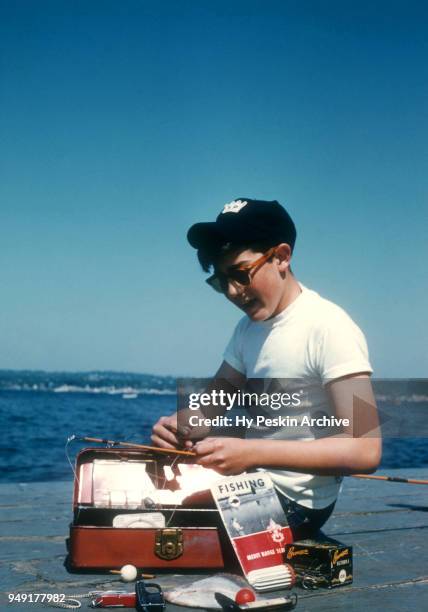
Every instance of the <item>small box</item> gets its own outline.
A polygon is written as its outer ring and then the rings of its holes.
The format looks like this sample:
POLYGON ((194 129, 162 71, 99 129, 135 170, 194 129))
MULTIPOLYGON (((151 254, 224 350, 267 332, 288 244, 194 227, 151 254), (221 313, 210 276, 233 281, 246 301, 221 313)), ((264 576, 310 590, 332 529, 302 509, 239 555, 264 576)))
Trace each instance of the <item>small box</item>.
POLYGON ((352 547, 330 538, 325 538, 319 541, 309 539, 297 541, 286 546, 285 559, 287 563, 291 564, 303 586, 310 588, 316 588, 320 587, 333 588, 353 583, 352 547))

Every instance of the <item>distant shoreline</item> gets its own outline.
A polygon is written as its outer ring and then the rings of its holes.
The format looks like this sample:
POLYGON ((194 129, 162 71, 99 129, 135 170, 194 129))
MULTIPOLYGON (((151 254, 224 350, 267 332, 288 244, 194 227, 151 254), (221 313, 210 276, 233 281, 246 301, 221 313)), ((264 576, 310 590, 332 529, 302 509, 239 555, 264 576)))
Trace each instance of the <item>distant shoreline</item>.
POLYGON ((108 395, 124 395, 128 396, 135 395, 153 395, 160 396, 164 395, 169 396, 176 395, 176 391, 169 389, 145 389, 126 387, 122 388, 110 387, 95 387, 89 388, 63 385, 63 386, 57 388, 33 387, 20 387, 16 386, 6 387, 1 387, 0 392, 35 393, 51 393, 66 394, 70 393, 77 394, 88 394, 95 395, 99 394, 108 395))
MULTIPOLYGON (((141 395, 175 395, 177 391, 177 380, 193 378, 199 380, 205 380, 200 377, 176 377, 168 375, 156 375, 152 374, 97 370, 81 372, 0 369, 0 391, 70 393, 79 393, 117 395, 123 395, 128 399, 141 395)), ((428 379, 379 379, 373 378, 373 385, 377 402, 387 402, 393 405, 399 405, 405 403, 419 403, 428 401, 428 379)))
POLYGON ((176 378, 171 376, 161 376, 143 373, 139 374, 126 372, 98 371, 78 372, 18 370, 0 370, 0 391, 21 391, 67 393, 90 393, 95 394, 102 393, 114 395, 123 394, 128 395, 141 394, 148 395, 176 394, 176 378))

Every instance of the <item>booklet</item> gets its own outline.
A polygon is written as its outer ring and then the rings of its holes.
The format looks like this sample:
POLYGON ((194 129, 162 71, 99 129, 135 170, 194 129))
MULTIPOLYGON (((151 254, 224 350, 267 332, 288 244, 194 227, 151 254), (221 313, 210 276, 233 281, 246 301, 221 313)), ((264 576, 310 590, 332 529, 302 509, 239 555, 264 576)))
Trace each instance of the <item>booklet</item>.
POLYGON ((249 583, 259 592, 290 587, 294 581, 294 574, 292 568, 284 562, 285 545, 293 542, 292 533, 270 477, 267 473, 258 472, 223 478, 211 486, 211 491, 243 571, 249 583))

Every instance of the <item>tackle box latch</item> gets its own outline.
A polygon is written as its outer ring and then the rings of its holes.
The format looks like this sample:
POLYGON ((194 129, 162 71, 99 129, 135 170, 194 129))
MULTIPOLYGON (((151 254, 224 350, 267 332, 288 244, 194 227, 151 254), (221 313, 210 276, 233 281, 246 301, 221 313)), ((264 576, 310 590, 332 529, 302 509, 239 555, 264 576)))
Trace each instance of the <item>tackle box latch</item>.
POLYGON ((177 558, 183 554, 183 537, 182 530, 177 528, 165 528, 156 530, 155 541, 155 554, 160 558, 166 560, 172 560, 177 558))

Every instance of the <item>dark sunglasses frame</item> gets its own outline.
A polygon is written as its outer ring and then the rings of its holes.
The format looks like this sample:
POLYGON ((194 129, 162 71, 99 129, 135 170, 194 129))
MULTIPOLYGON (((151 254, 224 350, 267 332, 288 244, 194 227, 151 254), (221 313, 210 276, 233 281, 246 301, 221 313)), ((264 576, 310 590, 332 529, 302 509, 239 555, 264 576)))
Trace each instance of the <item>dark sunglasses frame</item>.
POLYGON ((264 265, 268 260, 272 258, 276 251, 276 247, 272 247, 259 258, 250 264, 245 266, 239 266, 239 264, 235 267, 229 268, 227 274, 217 272, 208 278, 205 282, 209 285, 217 292, 224 294, 228 291, 229 283, 232 283, 243 286, 250 286, 252 279, 251 272, 255 273, 258 269, 264 265))

